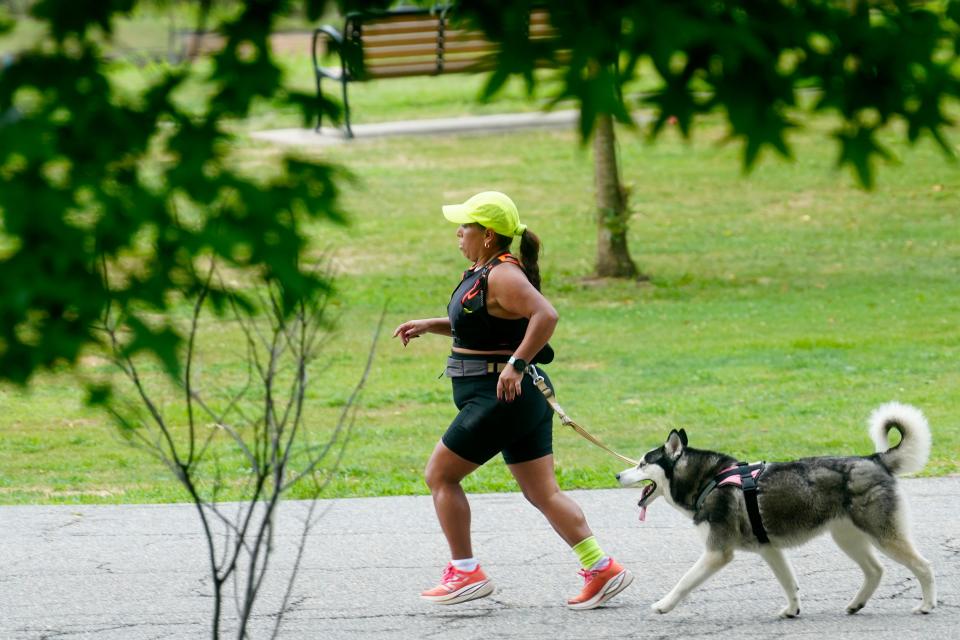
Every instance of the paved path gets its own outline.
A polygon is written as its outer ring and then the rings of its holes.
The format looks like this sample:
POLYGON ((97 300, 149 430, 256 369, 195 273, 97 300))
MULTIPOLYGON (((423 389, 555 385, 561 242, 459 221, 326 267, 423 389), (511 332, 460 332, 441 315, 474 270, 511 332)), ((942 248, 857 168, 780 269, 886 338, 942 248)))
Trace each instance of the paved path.
MULTIPOLYGON (((361 124, 353 124, 352 128, 355 138, 351 140, 345 138, 343 130, 326 126, 319 132, 309 129, 296 128, 261 131, 252 133, 254 139, 285 145, 302 146, 322 146, 348 143, 352 144, 394 136, 456 135, 468 134, 473 135, 492 134, 525 129, 576 129, 580 112, 576 110, 558 110, 550 112, 535 112, 468 116, 361 124)), ((641 123, 649 121, 650 115, 646 112, 634 113, 634 121, 641 123)))
MULTIPOLYGON (((563 606, 564 598, 580 588, 574 558, 542 518, 518 493, 472 496, 475 550, 499 588, 493 597, 454 607, 440 607, 418 600, 418 591, 434 583, 447 556, 428 496, 321 501, 322 516, 310 538, 281 639, 314 639, 507 638, 715 638, 722 632, 730 637, 799 638, 956 638, 960 632, 960 520, 955 509, 960 502, 960 477, 903 481, 913 507, 915 536, 920 549, 934 564, 940 592, 939 608, 929 617, 909 613, 921 595, 916 580, 902 567, 884 559, 886 573, 876 595, 861 613, 849 617, 842 610, 860 583, 860 571, 824 537, 790 553, 801 583, 802 616, 794 621, 776 619, 783 597, 769 569, 753 554, 739 554, 734 562, 668 615, 653 615, 648 606, 666 592, 700 554, 698 538, 693 526, 660 500, 651 507, 646 523, 637 522, 636 490, 573 491, 605 547, 638 576, 634 584, 603 609, 574 613, 563 606)), ((0 639, 38 638, 120 640, 209 637, 210 591, 202 537, 193 507, 187 505, 0 507, 0 639)), ((306 503, 286 503, 272 563, 277 577, 290 568, 306 503)), ((268 637, 284 584, 280 579, 267 583, 252 638, 268 637)))

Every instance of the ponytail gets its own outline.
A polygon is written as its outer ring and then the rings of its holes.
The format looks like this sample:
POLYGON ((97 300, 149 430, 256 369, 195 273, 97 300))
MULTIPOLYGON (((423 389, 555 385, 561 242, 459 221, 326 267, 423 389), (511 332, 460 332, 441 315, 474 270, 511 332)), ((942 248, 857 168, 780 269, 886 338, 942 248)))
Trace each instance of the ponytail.
POLYGON ((520 261, 527 276, 532 285, 540 292, 541 287, 541 278, 538 260, 541 247, 540 239, 531 230, 524 230, 520 240, 520 261))
MULTIPOLYGON (((520 251, 519 260, 526 275, 531 284, 539 291, 541 287, 541 279, 539 265, 539 255, 541 248, 541 242, 537 235, 528 229, 525 229, 520 237, 520 251)), ((512 241, 512 237, 497 234, 497 245, 500 250, 508 250, 512 241)))

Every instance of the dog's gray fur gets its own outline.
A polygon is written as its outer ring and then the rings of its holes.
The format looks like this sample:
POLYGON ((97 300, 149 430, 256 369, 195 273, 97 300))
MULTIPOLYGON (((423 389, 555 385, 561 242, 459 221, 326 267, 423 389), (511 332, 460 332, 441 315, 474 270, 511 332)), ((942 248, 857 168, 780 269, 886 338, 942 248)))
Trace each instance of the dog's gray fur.
POLYGON ((870 432, 878 453, 864 457, 822 457, 767 464, 758 479, 758 496, 761 518, 771 543, 760 544, 750 526, 742 491, 736 486, 721 486, 710 492, 699 509, 694 506, 703 488, 722 470, 737 462, 729 455, 687 447, 686 432, 673 430, 664 445, 648 452, 637 466, 616 476, 624 487, 647 481, 655 484, 654 488, 645 487, 639 504, 643 508, 661 495, 674 507, 692 519, 704 535, 705 552, 669 593, 651 607, 658 613, 668 613, 691 591, 732 560, 735 549, 758 552, 771 567, 787 596, 787 606, 779 613, 783 617, 796 617, 800 610, 797 581, 793 570, 781 549, 801 544, 828 530, 839 547, 862 568, 865 582, 847 606, 847 613, 856 613, 864 606, 878 585, 883 572, 873 547, 912 570, 922 587, 922 601, 913 612, 930 613, 936 604, 935 582, 930 563, 917 552, 910 538, 908 505, 894 475, 922 470, 929 456, 931 443, 930 430, 924 415, 914 407, 890 402, 875 410, 870 419, 870 432), (901 442, 890 448, 886 435, 894 428, 901 433, 901 442))

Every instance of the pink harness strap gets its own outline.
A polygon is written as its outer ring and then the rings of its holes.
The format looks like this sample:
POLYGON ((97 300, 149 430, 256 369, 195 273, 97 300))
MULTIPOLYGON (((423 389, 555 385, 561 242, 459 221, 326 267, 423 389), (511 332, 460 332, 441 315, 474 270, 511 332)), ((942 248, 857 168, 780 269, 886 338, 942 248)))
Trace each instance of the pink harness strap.
POLYGON ((694 510, 699 511, 707 497, 716 487, 727 485, 733 485, 744 491, 745 495, 750 494, 755 495, 758 475, 763 471, 765 462, 749 464, 745 463, 737 463, 722 470, 704 487, 694 505, 694 510), (749 479, 749 487, 744 486, 744 479, 749 479))
MULTIPOLYGON (((720 486, 732 484, 738 486, 742 486, 742 480, 740 475, 736 474, 723 479, 716 486, 720 486)), ((719 475, 721 475, 727 472, 738 469, 738 465, 733 465, 721 471, 719 475)), ((755 480, 762 469, 758 467, 758 468, 752 470, 750 474, 755 480)))
POLYGON ((710 492, 717 487, 727 485, 733 485, 738 487, 742 490, 747 512, 753 532, 762 545, 770 542, 762 522, 758 501, 758 487, 757 478, 764 468, 764 462, 751 464, 738 463, 727 468, 718 473, 704 488, 697 499, 694 506, 695 511, 699 511, 710 492))

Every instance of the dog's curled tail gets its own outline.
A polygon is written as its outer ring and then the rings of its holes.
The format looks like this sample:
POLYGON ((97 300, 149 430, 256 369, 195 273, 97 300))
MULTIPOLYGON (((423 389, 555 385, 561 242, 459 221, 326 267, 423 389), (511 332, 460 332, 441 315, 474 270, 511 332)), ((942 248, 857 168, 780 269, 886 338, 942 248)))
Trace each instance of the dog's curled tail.
POLYGON ((880 406, 871 415, 869 421, 869 433, 884 463, 897 475, 921 471, 928 461, 931 449, 931 434, 928 422, 920 410, 912 406, 895 402, 891 402, 880 406), (889 443, 888 433, 895 428, 901 435, 901 441, 892 448, 889 443))

